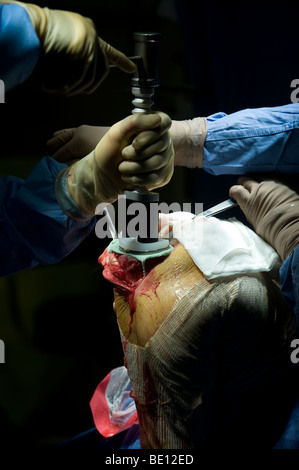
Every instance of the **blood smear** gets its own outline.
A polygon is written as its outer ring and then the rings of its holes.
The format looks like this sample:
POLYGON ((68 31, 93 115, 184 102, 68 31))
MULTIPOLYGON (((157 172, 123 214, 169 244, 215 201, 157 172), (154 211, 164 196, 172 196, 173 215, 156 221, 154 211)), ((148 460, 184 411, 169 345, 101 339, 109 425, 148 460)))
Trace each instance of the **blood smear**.
POLYGON ((136 290, 141 284, 145 282, 143 288, 139 291, 139 295, 147 295, 147 293, 151 288, 155 293, 159 281, 154 279, 154 278, 151 274, 152 269, 166 258, 166 256, 151 258, 144 262, 144 268, 142 262, 129 255, 116 253, 112 251, 108 252, 108 248, 106 248, 102 255, 98 259, 99 264, 103 265, 103 277, 113 284, 120 294, 124 296, 126 301, 129 302, 131 314, 136 310, 136 303, 135 294, 136 290))

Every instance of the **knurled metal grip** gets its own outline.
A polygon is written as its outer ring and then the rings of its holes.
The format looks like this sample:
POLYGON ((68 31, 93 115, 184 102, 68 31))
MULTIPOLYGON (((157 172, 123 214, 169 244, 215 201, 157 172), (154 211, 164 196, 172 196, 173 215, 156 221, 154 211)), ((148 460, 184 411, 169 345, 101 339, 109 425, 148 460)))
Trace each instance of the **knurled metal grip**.
POLYGON ((133 35, 135 47, 135 56, 141 58, 135 61, 136 65, 136 70, 131 81, 132 89, 132 93, 135 98, 131 101, 134 107, 132 111, 133 114, 144 113, 150 113, 154 103, 152 99, 155 87, 160 86, 160 82, 158 77, 159 49, 161 35, 160 33, 146 32, 137 32, 133 35))
POLYGON ((154 93, 154 89, 152 88, 146 88, 132 87, 132 93, 135 97, 132 101, 132 103, 134 107, 132 111, 132 114, 140 114, 151 113, 154 102, 152 99, 152 97, 154 93))
MULTIPOLYGON (((134 107, 132 114, 148 113, 152 112, 154 89, 160 85, 158 76, 159 49, 161 33, 150 33, 138 32, 134 33, 136 70, 131 81, 132 89, 132 93, 134 96, 132 103, 134 107)), ((158 204, 159 198, 159 193, 150 192, 145 188, 140 187, 135 191, 125 191, 126 203, 126 226, 135 215, 130 218, 128 215, 128 207, 133 203, 140 203, 144 221, 147 230, 145 236, 129 237, 119 239, 119 248, 125 252, 130 253, 157 253, 157 257, 162 250, 171 250, 168 239, 162 239, 158 237, 158 214, 151 210, 151 204, 158 204)))

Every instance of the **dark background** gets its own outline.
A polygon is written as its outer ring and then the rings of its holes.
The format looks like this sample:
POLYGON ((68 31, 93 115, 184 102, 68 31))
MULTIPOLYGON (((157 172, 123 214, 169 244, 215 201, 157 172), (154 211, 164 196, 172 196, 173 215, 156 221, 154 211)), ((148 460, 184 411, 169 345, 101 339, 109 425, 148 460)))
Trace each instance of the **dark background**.
MULTIPOLYGON (((50 447, 94 426, 88 403, 97 384, 113 368, 123 364, 123 353, 112 305, 113 297, 111 286, 103 279, 97 260, 107 244, 107 240, 99 240, 93 232, 77 250, 57 265, 40 267, 0 279, 1 310, 0 321, 0 338, 5 342, 6 364, 0 364, 0 421, 1 433, 0 448, 21 443, 42 448, 50 447)), ((168 113, 172 119, 190 119, 220 111, 231 113, 244 108, 290 104, 291 80, 298 78, 298 6, 293 2, 260 2, 168 0, 159 1, 85 0, 83 1, 39 2, 39 5, 75 11, 92 18, 101 37, 128 55, 134 54, 132 36, 135 31, 156 31, 162 33, 160 52, 160 85, 154 96, 155 108, 168 113)), ((1 108, 1 150, 0 167, 1 177, 8 174, 25 178, 40 158, 46 154, 45 143, 56 130, 83 124, 110 125, 131 113, 130 77, 114 68, 94 95, 68 98, 42 93, 34 73, 24 84, 6 94, 6 102, 1 108)), ((228 197, 228 189, 237 179, 230 176, 216 177, 197 170, 177 168, 171 182, 160 190, 160 202, 202 202, 206 208, 228 197)), ((240 211, 229 212, 242 220, 240 211)))

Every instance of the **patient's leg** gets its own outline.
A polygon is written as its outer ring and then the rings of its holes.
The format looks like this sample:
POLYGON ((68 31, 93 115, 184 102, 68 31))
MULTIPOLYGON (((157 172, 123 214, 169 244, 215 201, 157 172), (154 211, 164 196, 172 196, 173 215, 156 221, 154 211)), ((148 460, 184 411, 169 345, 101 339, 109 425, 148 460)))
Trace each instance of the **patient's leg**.
MULTIPOLYGON (((177 244, 168 257, 158 260, 156 266, 148 266, 146 277, 135 259, 126 256, 122 258, 104 253, 99 261, 105 266, 104 275, 115 284, 115 309, 124 347, 125 358, 140 422, 141 444, 143 448, 203 448, 209 446, 214 436, 226 432, 227 424, 232 422, 248 407, 253 407, 252 418, 262 430, 264 416, 252 405, 264 403, 266 390, 271 389, 275 395, 284 376, 289 352, 289 341, 294 325, 292 316, 282 299, 279 290, 267 276, 261 274, 237 276, 208 281, 204 277, 181 244, 177 244)), ((246 429, 246 422, 243 429, 235 429, 235 439, 246 429)))
POLYGON ((151 338, 177 302, 190 291, 193 286, 201 283, 208 287, 209 284, 181 244, 177 244, 170 256, 151 259, 146 262, 146 276, 143 275, 141 264, 138 260, 126 255, 109 254, 105 251, 99 261, 105 266, 104 275, 107 279, 114 283, 115 307, 119 326, 125 338, 132 343, 143 347, 151 338))

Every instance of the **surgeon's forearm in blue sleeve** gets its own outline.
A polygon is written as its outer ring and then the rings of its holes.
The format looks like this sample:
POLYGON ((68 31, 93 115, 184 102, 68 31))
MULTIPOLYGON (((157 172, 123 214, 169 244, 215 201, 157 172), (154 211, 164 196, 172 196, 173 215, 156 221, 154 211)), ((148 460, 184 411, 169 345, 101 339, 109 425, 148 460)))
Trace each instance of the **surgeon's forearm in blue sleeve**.
POLYGON ((0 276, 8 275, 23 270, 31 268, 39 264, 50 264, 57 263, 76 248, 88 235, 93 230, 95 223, 95 218, 85 222, 70 219, 59 206, 55 196, 55 183, 56 177, 60 170, 67 166, 49 157, 45 157, 38 163, 25 181, 12 176, 3 177, 0 181, 0 255, 1 259, 0 268, 0 276))
POLYGON ((4 81, 6 91, 21 83, 29 77, 33 71, 37 63, 40 52, 40 42, 26 10, 21 6, 12 4, 0 5, 0 78, 4 81))
POLYGON ((225 174, 239 174, 263 172, 275 172, 290 173, 299 171, 299 102, 288 105, 264 108, 247 109, 228 115, 224 113, 218 113, 207 118, 207 132, 203 152, 203 163, 202 168, 208 172, 216 175, 225 174))

